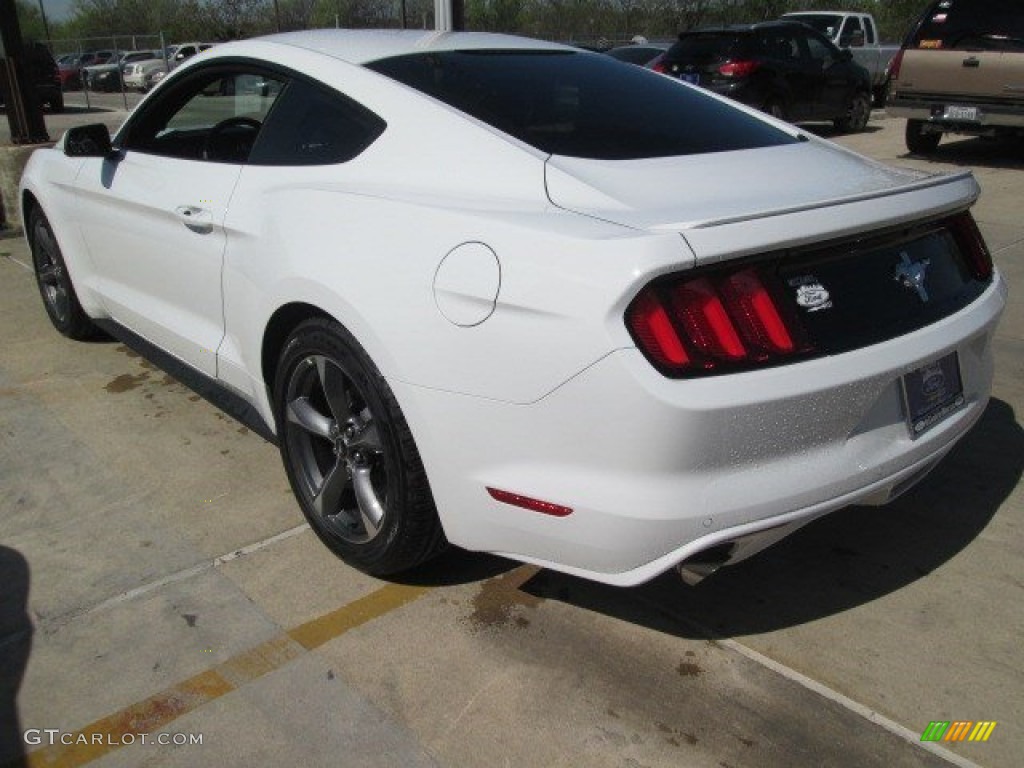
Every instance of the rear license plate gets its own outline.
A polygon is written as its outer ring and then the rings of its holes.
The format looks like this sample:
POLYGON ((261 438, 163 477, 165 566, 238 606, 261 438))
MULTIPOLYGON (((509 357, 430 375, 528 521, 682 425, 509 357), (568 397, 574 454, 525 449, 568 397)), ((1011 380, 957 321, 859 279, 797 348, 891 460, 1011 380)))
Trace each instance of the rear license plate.
POLYGON ((699 85, 700 81, 700 76, 696 73, 682 73, 681 78, 684 81, 695 85, 699 85))
POLYGON ((951 120, 967 121, 978 122, 978 107, 954 106, 947 106, 944 113, 944 119, 951 120))
POLYGON ((963 406, 965 402, 962 391, 962 384, 957 353, 953 352, 904 375, 902 379, 903 397, 908 427, 912 438, 916 438, 963 406))

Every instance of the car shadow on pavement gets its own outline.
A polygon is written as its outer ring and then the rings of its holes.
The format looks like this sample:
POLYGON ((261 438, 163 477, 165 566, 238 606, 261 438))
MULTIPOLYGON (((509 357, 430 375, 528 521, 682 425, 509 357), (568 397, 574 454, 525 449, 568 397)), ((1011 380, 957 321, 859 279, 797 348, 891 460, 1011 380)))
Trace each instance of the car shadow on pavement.
POLYGON ((31 648, 33 629, 27 606, 30 576, 30 570, 26 559, 16 550, 0 544, 0 616, 0 765, 20 765, 25 757, 24 745, 17 707, 17 697, 27 665, 31 648))
POLYGON ((936 150, 926 155, 903 154, 902 158, 922 159, 935 162, 971 168, 976 167, 999 169, 1024 169, 1024 143, 1018 138, 971 138, 949 137, 943 139, 936 150))
MULTIPOLYGON (((842 130, 829 123, 819 123, 805 124, 802 123, 798 126, 822 138, 830 140, 844 136, 851 135, 851 132, 842 130)), ((865 128, 857 133, 870 134, 881 131, 882 127, 878 125, 873 125, 869 123, 865 128)))
POLYGON ((820 619, 877 599, 931 573, 969 545, 983 530, 1019 482, 1024 466, 1024 432, 1009 404, 993 398, 978 424, 921 484, 886 507, 849 507, 818 520, 749 560, 721 570, 694 588, 685 586, 673 571, 635 589, 618 589, 543 570, 520 588, 536 597, 554 599, 674 635, 695 638, 722 638, 764 633, 820 619))

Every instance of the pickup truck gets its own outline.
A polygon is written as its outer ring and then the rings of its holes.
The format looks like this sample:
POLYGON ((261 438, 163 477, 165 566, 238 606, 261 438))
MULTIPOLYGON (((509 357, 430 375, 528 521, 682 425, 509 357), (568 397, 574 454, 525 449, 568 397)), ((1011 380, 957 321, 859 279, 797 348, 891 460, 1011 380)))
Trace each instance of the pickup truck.
POLYGON ((869 14, 834 11, 809 11, 784 14, 781 19, 805 23, 827 37, 839 48, 849 48, 855 61, 867 69, 871 77, 875 106, 883 106, 889 79, 889 65, 900 49, 899 45, 881 44, 874 18, 869 14))
POLYGON ((928 154, 934 151, 945 133, 990 137, 1024 137, 1024 16, 1018 3, 990 0, 967 3, 933 0, 917 22, 892 67, 892 84, 886 108, 890 116, 907 119, 906 146, 914 154, 928 154))

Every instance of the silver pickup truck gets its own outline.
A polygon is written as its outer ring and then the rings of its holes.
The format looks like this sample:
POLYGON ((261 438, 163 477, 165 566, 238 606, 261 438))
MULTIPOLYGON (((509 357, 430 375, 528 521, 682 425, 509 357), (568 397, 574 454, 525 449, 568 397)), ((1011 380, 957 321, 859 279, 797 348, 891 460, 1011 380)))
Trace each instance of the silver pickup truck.
POLYGON ((890 63, 900 48, 899 44, 881 44, 877 25, 870 14, 829 11, 797 12, 784 14, 781 19, 805 23, 827 37, 839 48, 848 48, 852 53, 855 61, 867 69, 871 76, 875 106, 883 106, 888 82, 888 71, 890 63))

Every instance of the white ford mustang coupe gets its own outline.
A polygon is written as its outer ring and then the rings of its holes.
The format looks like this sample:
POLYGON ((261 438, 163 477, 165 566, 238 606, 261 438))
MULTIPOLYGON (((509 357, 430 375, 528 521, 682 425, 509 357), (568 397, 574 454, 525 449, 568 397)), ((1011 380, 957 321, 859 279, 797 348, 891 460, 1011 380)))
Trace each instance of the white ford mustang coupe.
POLYGON ((723 564, 741 560, 818 516, 851 504, 884 504, 919 481, 979 419, 989 396, 993 370, 991 342, 1007 291, 969 212, 980 190, 970 174, 934 175, 886 167, 687 84, 604 57, 553 44, 498 35, 322 30, 224 44, 180 67, 140 104, 112 139, 104 126, 82 126, 32 156, 21 183, 25 226, 45 307, 58 331, 78 339, 102 329, 169 354, 230 404, 245 404, 275 436, 296 497, 316 534, 346 562, 376 575, 414 567, 449 543, 500 554, 615 585, 637 585, 675 566, 691 584, 723 564))

